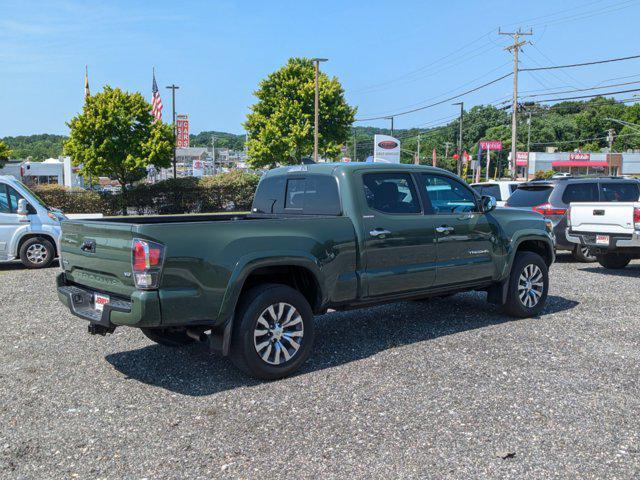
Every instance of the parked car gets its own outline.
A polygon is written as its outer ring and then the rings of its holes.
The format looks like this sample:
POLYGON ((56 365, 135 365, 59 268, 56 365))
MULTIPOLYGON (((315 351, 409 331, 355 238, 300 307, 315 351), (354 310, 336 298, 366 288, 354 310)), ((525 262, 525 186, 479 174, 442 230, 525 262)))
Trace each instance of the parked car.
POLYGON ((617 177, 562 177, 555 179, 533 181, 521 184, 507 201, 506 206, 510 207, 531 209, 545 216, 553 222, 556 241, 556 249, 570 251, 577 260, 584 262, 592 262, 597 260, 587 246, 571 242, 566 238, 567 216, 569 205, 573 202, 596 202, 637 201, 640 195, 640 183, 636 180, 617 177))
MULTIPOLYGON (((640 202, 620 202, 616 203, 594 202, 590 203, 572 203, 569 212, 568 218, 567 239, 574 244, 589 248, 603 267, 611 269, 617 269, 624 268, 633 258, 640 258, 640 202)), ((619 189, 612 193, 616 195, 620 193, 619 189)))
POLYGON ((58 246, 61 232, 60 222, 66 218, 60 211, 49 207, 43 202, 26 186, 12 176, 0 176, 0 262, 7 262, 18 259, 28 268, 43 268, 49 266, 55 258, 59 250, 58 246))
POLYGON ((139 327, 146 336, 159 344, 176 346, 204 340, 230 358, 242 371, 262 379, 276 379, 294 372, 310 354, 314 338, 313 315, 336 309, 358 308, 383 303, 445 295, 468 290, 487 291, 487 301, 501 305, 508 314, 518 317, 536 316, 543 308, 548 293, 548 269, 554 260, 551 223, 536 213, 513 209, 495 209, 495 198, 481 197, 459 178, 444 170, 426 166, 354 163, 305 165, 278 168, 265 174, 259 184, 250 214, 156 216, 64 221, 61 244, 63 272, 57 276, 58 296, 74 315, 89 320, 89 333, 105 335, 119 326, 139 327))
POLYGON ((518 181, 504 180, 498 180, 492 181, 474 183, 470 186, 475 189, 481 196, 486 195, 496 198, 498 206, 504 206, 507 200, 510 196, 522 182, 518 181))

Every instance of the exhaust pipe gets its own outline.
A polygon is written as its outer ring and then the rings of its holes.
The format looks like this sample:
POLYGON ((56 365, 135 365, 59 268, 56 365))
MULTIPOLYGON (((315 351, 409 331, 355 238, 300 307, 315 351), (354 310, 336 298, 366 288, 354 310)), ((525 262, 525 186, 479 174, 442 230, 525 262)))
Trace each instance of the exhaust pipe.
POLYGON ((187 329, 186 332, 187 336, 197 341, 206 341, 208 337, 208 335, 203 331, 199 330, 187 329))

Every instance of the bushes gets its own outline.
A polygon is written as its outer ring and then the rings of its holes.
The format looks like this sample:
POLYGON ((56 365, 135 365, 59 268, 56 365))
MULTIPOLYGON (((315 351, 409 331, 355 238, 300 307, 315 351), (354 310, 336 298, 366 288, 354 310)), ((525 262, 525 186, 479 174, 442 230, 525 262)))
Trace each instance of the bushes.
POLYGON ((34 192, 41 198, 44 203, 54 208, 58 208, 67 213, 102 213, 105 215, 113 215, 117 212, 114 207, 114 200, 110 194, 102 193, 79 189, 71 189, 58 185, 44 185, 33 188, 34 192))
POLYGON ((87 191, 75 189, 71 190, 60 186, 41 186, 34 190, 46 203, 67 213, 102 213, 106 215, 121 214, 124 210, 129 214, 147 215, 158 214, 202 213, 235 210, 246 210, 250 208, 259 179, 258 175, 236 171, 200 179, 192 177, 165 180, 152 185, 141 184, 115 195, 87 191))
POLYGON ((540 170, 535 173, 534 179, 538 180, 542 180, 551 178, 556 172, 552 170, 546 171, 540 170))

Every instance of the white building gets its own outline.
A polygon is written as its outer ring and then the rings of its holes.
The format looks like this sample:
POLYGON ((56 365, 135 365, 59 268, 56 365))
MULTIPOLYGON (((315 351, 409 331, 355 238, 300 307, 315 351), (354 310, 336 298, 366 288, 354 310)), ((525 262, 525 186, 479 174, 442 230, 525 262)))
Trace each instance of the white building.
POLYGON ((41 162, 30 161, 10 162, 2 169, 0 169, 0 174, 7 175, 11 175, 28 185, 53 184, 63 185, 67 187, 77 187, 84 188, 84 182, 82 177, 78 173, 78 168, 72 165, 70 157, 61 157, 57 159, 50 158, 41 162))

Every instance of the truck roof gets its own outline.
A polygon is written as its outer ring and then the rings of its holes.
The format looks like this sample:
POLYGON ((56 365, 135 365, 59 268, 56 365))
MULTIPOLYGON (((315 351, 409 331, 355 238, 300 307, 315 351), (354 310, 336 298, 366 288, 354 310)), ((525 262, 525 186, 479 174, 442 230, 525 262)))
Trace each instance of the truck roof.
POLYGON ((325 163, 283 166, 268 171, 264 176, 281 175, 296 172, 303 172, 330 175, 334 175, 340 172, 348 172, 361 169, 374 170, 387 170, 391 169, 398 170, 444 173, 451 176, 451 172, 440 168, 424 165, 362 162, 345 163, 341 162, 325 163))

